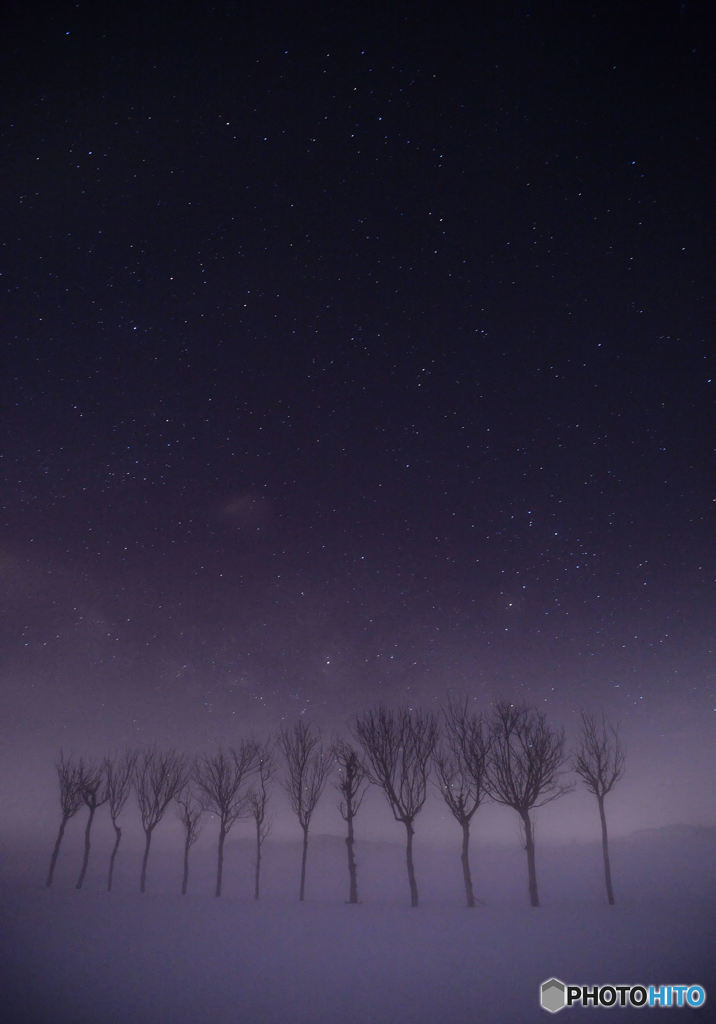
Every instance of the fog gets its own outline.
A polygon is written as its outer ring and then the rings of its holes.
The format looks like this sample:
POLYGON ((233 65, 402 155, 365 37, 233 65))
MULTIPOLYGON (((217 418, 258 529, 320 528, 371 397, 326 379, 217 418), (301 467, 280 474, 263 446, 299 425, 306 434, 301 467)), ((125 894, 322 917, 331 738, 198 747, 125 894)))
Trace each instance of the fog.
MULTIPOLYGON (((712 984, 716 829, 680 826, 642 831, 612 841, 612 862, 617 904, 610 908, 605 903, 600 846, 595 842, 551 843, 538 834, 538 869, 542 907, 528 907, 525 858, 517 838, 505 844, 475 842, 471 856, 478 908, 465 909, 456 828, 450 844, 436 844, 417 829, 415 855, 421 907, 410 909, 402 845, 357 839, 360 905, 346 905, 348 879, 343 839, 317 832, 310 839, 306 903, 297 901, 300 843, 271 837, 265 843, 261 901, 253 900, 253 846, 245 823, 227 841, 223 898, 213 898, 216 829, 210 820, 192 852, 188 896, 180 896, 182 848, 175 822, 169 819, 158 828, 149 863, 148 892, 138 893, 141 848, 131 828, 119 852, 112 893, 105 891, 111 832, 99 818, 84 890, 75 891, 84 820, 81 814, 69 825, 51 890, 43 887, 53 836, 23 848, 4 840, 0 886, 5 951, 2 984, 6 1024, 100 1024, 176 1022, 335 1022, 417 1024, 432 1022, 525 1022, 539 1020, 538 984, 552 975, 569 983, 695 983, 712 984)), ((709 1004, 702 1010, 661 1010, 658 1019, 709 1019, 709 1004)), ((619 1019, 631 1019, 638 1011, 621 1008, 619 1019)))

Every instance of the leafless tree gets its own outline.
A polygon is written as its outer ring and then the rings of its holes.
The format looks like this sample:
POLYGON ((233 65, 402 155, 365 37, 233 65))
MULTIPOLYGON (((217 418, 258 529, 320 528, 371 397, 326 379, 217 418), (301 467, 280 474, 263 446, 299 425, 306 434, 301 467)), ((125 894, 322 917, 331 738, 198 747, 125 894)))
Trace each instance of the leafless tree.
POLYGON ((270 795, 269 784, 275 774, 277 766, 271 746, 268 742, 259 750, 257 762, 257 784, 249 791, 248 798, 249 811, 254 820, 256 835, 255 881, 254 897, 257 901, 260 897, 260 874, 263 843, 270 831, 271 822, 267 815, 267 806, 270 795))
POLYGON ((340 794, 339 811, 343 819, 347 824, 347 834, 346 839, 349 876, 349 903, 354 904, 358 903, 357 877, 357 866, 354 854, 354 819, 363 801, 367 786, 367 772, 358 752, 352 744, 340 739, 334 745, 333 751, 338 773, 336 788, 340 794))
POLYGON ((184 838, 183 875, 181 893, 186 896, 188 886, 189 868, 189 856, 190 850, 198 838, 201 830, 201 818, 203 809, 193 790, 187 783, 175 798, 178 810, 178 816, 184 830, 184 838))
POLYGON ((487 793, 497 802, 514 809, 519 815, 523 826, 528 866, 529 897, 532 906, 539 906, 535 859, 534 831, 531 815, 532 810, 554 800, 571 790, 572 786, 561 783, 560 778, 565 758, 564 749, 564 730, 552 730, 543 714, 530 707, 501 702, 495 708, 491 722, 492 743, 486 780, 487 793))
POLYGON ((118 819, 125 806, 131 790, 137 758, 136 752, 125 750, 122 754, 116 757, 109 757, 106 761, 105 767, 108 798, 108 807, 115 834, 115 842, 110 856, 107 885, 107 892, 112 890, 114 867, 116 858, 122 835, 122 830, 118 823, 118 819))
POLYGON ((257 768, 258 746, 253 740, 242 740, 238 748, 226 752, 222 750, 215 754, 200 757, 197 761, 194 775, 199 796, 204 808, 217 815, 219 822, 217 873, 215 892, 216 897, 221 896, 223 875, 224 845, 226 837, 236 820, 243 815, 247 807, 247 795, 245 791, 245 783, 249 775, 257 768))
POLYGON ((431 760, 437 740, 438 728, 434 714, 406 708, 393 710, 381 706, 356 718, 355 732, 364 752, 370 780, 382 788, 396 821, 402 822, 406 830, 406 860, 412 907, 418 907, 418 890, 415 875, 412 848, 415 818, 425 803, 431 760))
POLYGON ((83 802, 80 787, 81 778, 78 764, 73 762, 72 758, 66 758, 63 751, 61 751, 56 765, 60 794, 61 821, 52 854, 46 884, 48 888, 52 885, 55 868, 61 844, 67 823, 79 810, 83 802))
POLYGON ((187 766, 185 757, 174 749, 164 751, 153 748, 143 752, 137 757, 134 773, 134 786, 142 824, 145 835, 145 845, 140 878, 140 892, 145 893, 147 866, 153 832, 162 819, 168 806, 185 785, 187 777, 187 766))
POLYGON ((467 699, 462 703, 451 702, 443 710, 444 732, 436 747, 433 759, 438 787, 449 809, 461 827, 462 836, 461 858, 467 905, 470 909, 476 905, 472 882, 469 855, 470 830, 472 818, 486 795, 486 779, 488 758, 490 751, 490 738, 481 715, 469 709, 467 699))
POLYGON ((609 905, 615 905, 609 855, 607 827, 604 804, 606 796, 623 776, 625 763, 625 752, 619 736, 618 728, 607 723, 603 714, 599 723, 595 717, 582 712, 582 726, 581 741, 574 758, 574 769, 581 778, 588 790, 594 794, 597 799, 601 823, 603 856, 606 891, 609 905))
POLYGON ((107 802, 109 796, 107 787, 106 766, 106 760, 98 765, 91 762, 84 762, 81 758, 79 763, 80 775, 80 792, 82 799, 88 810, 88 817, 85 828, 83 861, 75 889, 81 889, 83 884, 88 864, 90 851, 90 835, 95 813, 98 808, 107 802))
POLYGON ((303 840, 299 900, 304 901, 309 827, 311 818, 325 786, 332 764, 332 753, 323 747, 318 730, 306 724, 301 718, 291 729, 282 729, 279 736, 279 742, 286 760, 287 774, 284 782, 291 806, 303 831, 303 840))

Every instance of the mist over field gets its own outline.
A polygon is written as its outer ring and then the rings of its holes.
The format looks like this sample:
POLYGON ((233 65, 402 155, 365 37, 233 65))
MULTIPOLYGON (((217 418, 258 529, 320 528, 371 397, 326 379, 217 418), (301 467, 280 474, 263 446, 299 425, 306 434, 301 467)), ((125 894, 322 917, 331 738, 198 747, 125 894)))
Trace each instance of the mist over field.
MULTIPOLYGON (((310 840, 306 903, 297 903, 300 843, 268 839, 265 846, 262 898, 253 901, 253 847, 248 834, 227 841, 223 897, 214 899, 215 831, 208 827, 193 851, 188 896, 180 896, 181 844, 170 828, 158 832, 150 861, 147 893, 137 892, 142 848, 131 838, 118 858, 113 893, 105 892, 110 836, 98 827, 84 890, 73 888, 81 857, 81 828, 76 825, 60 855, 53 889, 43 888, 50 848, 18 849, 3 841, 0 899, 5 950, 2 965, 3 1019, 8 1024, 142 1024, 211 1022, 397 1024, 525 1022, 547 1019, 538 1004, 538 984, 552 975, 569 983, 697 983, 713 987, 716 829, 682 826, 641 831, 614 841, 612 850, 617 906, 605 905, 599 843, 540 844, 537 851, 542 907, 528 907, 524 852, 516 841, 502 845, 475 842, 472 858, 478 908, 465 909, 455 830, 454 843, 416 839, 415 860, 422 905, 410 908, 401 844, 357 841, 360 905, 348 906, 345 845, 341 837, 317 834, 310 840)), ((711 1005, 700 1009, 659 1010, 658 1020, 710 1020, 711 1005)), ((619 1009, 617 1019, 649 1019, 649 1010, 619 1009)))

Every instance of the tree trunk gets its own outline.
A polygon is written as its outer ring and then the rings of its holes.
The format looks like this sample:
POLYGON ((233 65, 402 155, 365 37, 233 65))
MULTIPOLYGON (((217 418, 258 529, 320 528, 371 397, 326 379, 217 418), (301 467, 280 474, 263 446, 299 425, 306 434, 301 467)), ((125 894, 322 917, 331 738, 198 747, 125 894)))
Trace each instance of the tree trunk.
POLYGON ((76 889, 81 889, 83 884, 88 864, 90 851, 90 834, 96 807, 89 807, 89 814, 85 830, 84 843, 84 852, 82 866, 76 885, 76 889))
POLYGON ((525 833, 525 847, 527 856, 528 868, 529 895, 531 906, 538 907, 539 903, 536 872, 535 850, 533 829, 528 810, 521 815, 525 833))
POLYGON ((413 859, 412 846, 414 830, 411 822, 405 822, 407 835, 406 850, 406 859, 411 901, 411 907, 417 907, 419 903, 418 890, 415 875, 413 859))
POLYGON ((475 908, 475 898, 472 883, 469 856, 469 849, 470 827, 469 821, 465 821, 461 823, 462 827, 462 845, 461 858, 465 888, 467 908, 475 908))
POLYGON ((140 890, 143 894, 146 889, 146 882, 147 866, 152 836, 152 829, 145 830, 145 848, 142 863, 140 885, 140 890))
POLYGON ((300 886, 299 901, 304 901, 305 895, 306 861, 307 863, 308 835, 308 827, 303 827, 303 841, 302 856, 301 869, 300 886))
POLYGON ((107 890, 108 892, 112 890, 114 866, 116 857, 122 834, 121 828, 113 821, 112 823, 115 831, 115 841, 110 858, 108 875, 107 890))
POLYGON ((191 845, 189 832, 187 830, 184 847, 183 872, 182 887, 181 891, 182 895, 186 895, 188 886, 189 866, 189 855, 190 845, 191 845))
POLYGON ((53 880, 54 872, 60 848, 68 818, 63 817, 61 822, 51 858, 48 875, 46 883, 46 887, 51 887, 53 880))
POLYGON ((348 833, 346 839, 348 861, 349 877, 349 903, 354 904, 358 904, 357 879, 357 867, 354 855, 354 842, 353 815, 351 814, 347 819, 348 833))
POLYGON ((256 849, 255 872, 255 883, 254 896, 255 900, 259 900, 260 896, 260 877, 261 855, 261 847, 262 843, 261 838, 261 824, 257 819, 256 824, 256 849))
POLYGON ((604 797, 598 797, 599 810, 601 823, 602 835, 602 844, 605 880, 608 904, 613 906, 615 902, 612 884, 609 854, 608 847, 608 840, 607 827, 604 806, 604 797))
POLYGON ((217 876, 216 882, 215 895, 217 898, 221 896, 222 889, 223 873, 224 846, 226 836, 226 832, 222 825, 220 829, 218 847, 217 876))

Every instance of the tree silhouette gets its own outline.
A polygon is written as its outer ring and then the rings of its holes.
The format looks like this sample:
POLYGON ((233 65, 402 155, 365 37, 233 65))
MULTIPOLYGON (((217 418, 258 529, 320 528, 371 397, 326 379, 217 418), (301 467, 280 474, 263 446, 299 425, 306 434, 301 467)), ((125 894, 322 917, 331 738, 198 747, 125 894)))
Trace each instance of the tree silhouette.
POLYGON ((609 855, 607 827, 604 804, 606 796, 623 775, 625 763, 625 752, 620 740, 618 728, 607 723, 603 714, 599 724, 594 716, 581 712, 582 731, 580 744, 574 758, 574 769, 581 778, 588 790, 594 794, 597 799, 601 824, 603 857, 606 892, 609 905, 615 905, 609 855))
POLYGON ((291 806, 297 817, 303 833, 303 838, 299 900, 304 901, 309 827, 311 818, 325 786, 332 764, 332 753, 324 749, 320 741, 320 732, 308 725, 301 719, 290 729, 282 729, 279 736, 279 742, 286 760, 287 772, 284 782, 291 806))
POLYGON ((348 742, 339 739, 334 745, 333 751, 338 773, 338 780, 336 787, 341 796, 338 808, 343 819, 347 824, 347 834, 346 839, 349 876, 349 903, 354 904, 358 903, 357 875, 357 867, 354 854, 354 819, 359 810, 366 792, 367 773, 357 750, 348 742))
POLYGON ((83 861, 75 889, 81 889, 83 884, 89 860, 90 848, 90 835, 95 813, 98 808, 107 802, 109 796, 107 788, 106 775, 106 760, 98 766, 90 762, 84 763, 81 758, 79 763, 80 781, 79 786, 81 798, 88 809, 88 817, 85 829, 83 861))
POLYGON ((356 718, 355 731, 365 754, 370 780, 382 788, 395 819, 404 824, 406 831, 406 860, 412 907, 418 907, 418 890, 415 875, 412 848, 415 818, 425 803, 430 765, 438 734, 437 722, 434 715, 413 709, 392 710, 381 706, 356 718))
POLYGON ((137 758, 136 752, 127 750, 117 757, 111 757, 106 760, 105 767, 108 798, 108 807, 115 834, 115 840, 110 857, 107 884, 107 891, 111 891, 112 887, 115 862, 122 835, 122 830, 118 823, 119 817, 125 806, 131 790, 137 758))
POLYGON ((257 765, 258 782, 249 792, 248 797, 249 810, 255 822, 256 843, 254 899, 258 900, 260 896, 260 874, 263 843, 270 831, 271 823, 266 814, 268 801, 270 795, 268 786, 276 771, 276 762, 269 743, 259 750, 257 765))
POLYGON ((238 749, 231 749, 228 753, 221 750, 217 754, 200 757, 197 761, 194 775, 199 796, 204 808, 216 814, 219 820, 219 831, 215 896, 220 897, 222 889, 224 850, 225 839, 236 820, 245 812, 247 805, 247 796, 244 789, 246 778, 256 769, 259 749, 253 740, 242 740, 238 749))
POLYGON ((462 829, 461 859, 467 906, 472 909, 476 905, 470 868, 469 847, 471 820, 486 795, 487 762, 490 750, 490 739, 481 715, 469 710, 467 700, 460 704, 451 702, 443 710, 444 732, 436 747, 434 761, 438 787, 448 807, 462 829))
POLYGON ((172 749, 164 751, 153 748, 141 753, 137 758, 134 773, 134 787, 145 837, 145 847, 142 862, 140 881, 140 892, 145 893, 147 866, 153 832, 162 819, 168 806, 185 785, 187 777, 187 766, 185 756, 172 749))
POLYGON ((559 778, 564 761, 564 730, 554 730, 549 727, 543 714, 530 707, 501 702, 495 708, 491 721, 491 748, 486 779, 486 791, 497 802, 512 808, 519 814, 524 830, 528 869, 529 898, 532 906, 539 906, 535 858, 534 832, 531 811, 561 796, 573 787, 560 783, 559 778))
POLYGON ((60 794, 61 821, 51 857, 47 879, 46 886, 51 887, 53 880, 56 863, 67 823, 79 810, 83 802, 80 786, 81 778, 79 767, 71 758, 66 758, 62 749, 56 765, 60 794))
POLYGON ((199 837, 201 826, 202 807, 190 785, 186 784, 178 794, 175 799, 178 809, 178 816, 184 830, 183 874, 181 891, 182 895, 186 895, 188 886, 189 868, 189 854, 191 847, 199 837))

